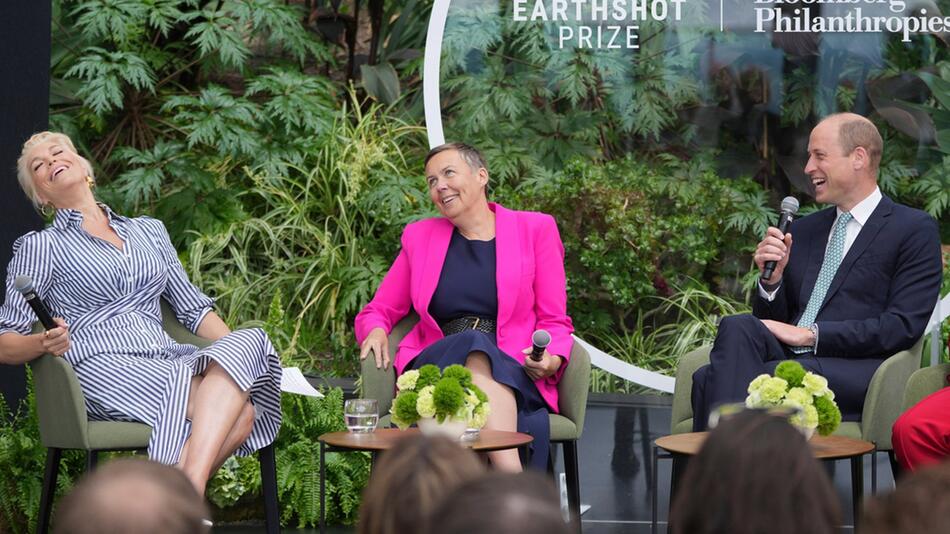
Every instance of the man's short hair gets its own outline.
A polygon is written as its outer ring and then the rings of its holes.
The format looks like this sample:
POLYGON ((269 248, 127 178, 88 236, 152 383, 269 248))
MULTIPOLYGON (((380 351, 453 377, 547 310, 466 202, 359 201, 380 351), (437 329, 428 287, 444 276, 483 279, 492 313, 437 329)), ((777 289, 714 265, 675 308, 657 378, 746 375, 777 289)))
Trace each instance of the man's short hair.
POLYGON ((436 155, 444 151, 453 150, 457 151, 466 163, 476 172, 479 168, 483 168, 488 172, 487 163, 479 150, 472 146, 464 143, 452 142, 454 143, 446 143, 432 148, 426 156, 424 162, 424 166, 427 166, 428 162, 436 155))
POLYGON ((119 459, 106 463, 103 467, 84 477, 62 501, 58 508, 54 524, 55 534, 91 534, 105 532, 113 534, 205 534, 209 530, 203 521, 209 514, 202 498, 188 479, 181 471, 173 467, 142 459, 119 459))
POLYGON ((833 119, 839 121, 838 128, 838 138, 845 155, 850 155, 857 147, 863 147, 868 152, 872 170, 878 170, 881 161, 883 150, 883 140, 876 126, 867 118, 851 113, 840 113, 829 116, 824 120, 833 119))

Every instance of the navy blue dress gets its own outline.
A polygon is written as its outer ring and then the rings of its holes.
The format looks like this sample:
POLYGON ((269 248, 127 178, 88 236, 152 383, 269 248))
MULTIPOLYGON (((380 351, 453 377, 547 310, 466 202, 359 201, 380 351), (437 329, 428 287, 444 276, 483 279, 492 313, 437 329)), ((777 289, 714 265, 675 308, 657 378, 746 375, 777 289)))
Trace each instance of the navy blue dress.
MULTIPOLYGON (((435 364, 441 369, 453 364, 463 365, 471 352, 480 351, 486 354, 491 364, 493 379, 511 388, 515 396, 517 408, 517 430, 533 436, 529 467, 541 470, 547 469, 550 440, 549 419, 547 406, 530 377, 526 374, 520 363, 497 347, 495 335, 473 330, 467 330, 448 336, 424 349, 409 365, 413 370, 427 364, 435 364)), ((460 317, 473 316, 497 318, 497 296, 495 241, 468 240, 455 229, 451 238, 437 287, 429 306, 429 313, 441 324, 460 317)))

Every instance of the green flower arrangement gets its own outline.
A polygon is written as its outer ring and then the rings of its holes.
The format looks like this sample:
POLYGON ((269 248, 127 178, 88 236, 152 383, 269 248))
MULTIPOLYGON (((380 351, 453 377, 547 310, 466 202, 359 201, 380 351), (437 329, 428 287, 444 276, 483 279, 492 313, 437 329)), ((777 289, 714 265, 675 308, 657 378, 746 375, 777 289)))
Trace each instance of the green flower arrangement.
POLYGON ((404 430, 424 418, 431 418, 442 424, 445 420, 465 422, 468 428, 480 429, 485 425, 490 409, 487 395, 473 383, 471 371, 460 365, 451 365, 440 371, 436 365, 426 365, 417 370, 410 370, 399 376, 396 383, 398 392, 390 412, 393 423, 404 430))
POLYGON ((774 377, 764 373, 752 380, 748 387, 748 396, 745 401, 745 405, 750 408, 770 408, 780 406, 791 407, 799 410, 797 414, 792 416, 790 422, 795 425, 810 432, 816 430, 821 435, 829 435, 837 429, 841 422, 841 412, 834 400, 834 392, 828 388, 827 379, 811 372, 806 372, 799 362, 792 360, 782 361, 776 368, 774 377))

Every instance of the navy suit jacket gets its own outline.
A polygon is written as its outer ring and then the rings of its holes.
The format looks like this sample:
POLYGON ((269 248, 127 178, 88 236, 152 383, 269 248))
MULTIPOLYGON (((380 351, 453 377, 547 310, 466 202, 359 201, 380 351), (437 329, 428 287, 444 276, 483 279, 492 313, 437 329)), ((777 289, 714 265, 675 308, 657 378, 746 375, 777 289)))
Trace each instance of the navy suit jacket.
MULTIPOLYGON (((942 276, 942 265, 939 234, 936 221, 924 212, 898 204, 885 196, 881 200, 843 259, 816 317, 819 334, 816 356, 835 358, 884 358, 913 346, 923 334, 939 294, 942 276)), ((772 303, 760 297, 755 298, 753 312, 756 317, 796 324, 805 309, 819 273, 832 225, 836 218, 836 209, 832 207, 793 221, 790 231, 793 241, 789 261, 783 274, 782 282, 772 303)))

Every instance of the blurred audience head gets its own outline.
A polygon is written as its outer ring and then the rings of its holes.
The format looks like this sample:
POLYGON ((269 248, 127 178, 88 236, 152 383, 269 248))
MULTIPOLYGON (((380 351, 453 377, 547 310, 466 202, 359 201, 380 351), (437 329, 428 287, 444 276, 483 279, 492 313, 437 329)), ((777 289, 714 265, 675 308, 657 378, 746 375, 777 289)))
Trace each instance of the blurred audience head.
POLYGON ((568 534, 575 531, 562 517, 559 497, 551 479, 534 472, 516 473, 493 472, 460 485, 446 497, 432 515, 428 523, 428 534, 447 532, 455 534, 568 534))
POLYGON ((209 528, 203 524, 203 519, 210 517, 202 497, 198 495, 194 487, 181 471, 173 467, 141 459, 118 459, 107 463, 81 480, 58 507, 54 523, 54 533, 60 534, 201 534, 209 532, 209 528))
POLYGON ((485 468, 475 453, 446 438, 414 435, 399 440, 395 446, 383 454, 373 472, 362 499, 358 529, 360 534, 399 534, 416 532, 420 530, 428 516, 443 497, 458 485, 483 473, 485 468))
POLYGON ((837 496, 827 475, 813 455, 802 434, 783 418, 756 410, 746 410, 723 420, 711 433, 697 456, 690 458, 671 511, 673 534, 795 534, 805 532, 816 534, 835 533, 840 522, 840 512, 837 496))
POLYGON ((944 463, 922 468, 908 475, 900 480, 894 492, 871 499, 865 507, 865 516, 860 529, 863 534, 935 534, 947 532, 950 519, 950 463, 944 463))

